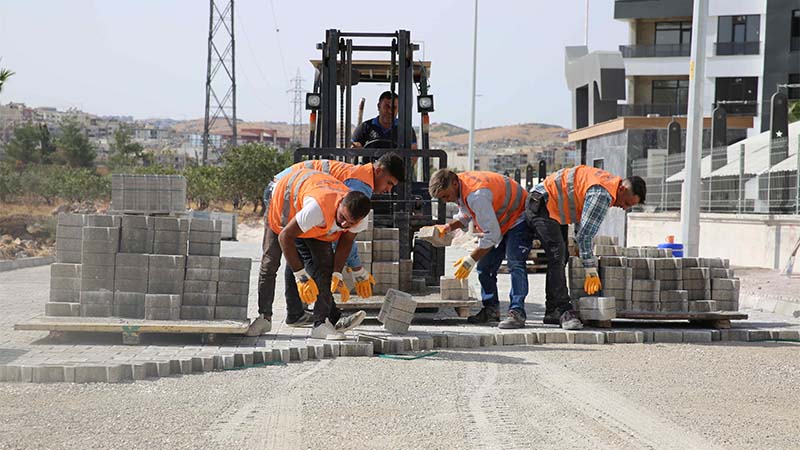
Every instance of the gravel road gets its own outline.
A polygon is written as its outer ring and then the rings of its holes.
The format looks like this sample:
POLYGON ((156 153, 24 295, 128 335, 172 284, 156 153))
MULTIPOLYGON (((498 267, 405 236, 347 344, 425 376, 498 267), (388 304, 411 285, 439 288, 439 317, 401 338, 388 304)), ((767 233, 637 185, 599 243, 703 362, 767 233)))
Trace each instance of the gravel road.
POLYGON ((512 347, 472 351, 443 351, 432 357, 408 362, 378 358, 348 358, 122 384, 0 384, 0 448, 166 448, 409 449, 622 448, 682 449, 741 448, 800 449, 797 425, 800 421, 800 365, 795 344, 752 344, 555 346, 512 347))

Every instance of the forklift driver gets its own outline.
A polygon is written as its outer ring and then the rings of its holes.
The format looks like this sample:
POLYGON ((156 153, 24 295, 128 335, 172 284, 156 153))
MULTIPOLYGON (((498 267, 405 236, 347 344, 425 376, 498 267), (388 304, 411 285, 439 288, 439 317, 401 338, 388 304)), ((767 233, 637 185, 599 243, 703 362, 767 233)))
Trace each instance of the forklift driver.
MULTIPOLYGON (((356 128, 352 136, 352 146, 355 148, 398 148, 397 136, 398 122, 397 116, 398 112, 398 98, 397 94, 393 94, 389 91, 385 91, 380 95, 378 104, 377 104, 379 115, 370 120, 365 121, 356 128), (393 97, 394 105, 390 102, 393 97)), ((417 149, 417 141, 416 134, 412 127, 412 138, 411 149, 417 149)))

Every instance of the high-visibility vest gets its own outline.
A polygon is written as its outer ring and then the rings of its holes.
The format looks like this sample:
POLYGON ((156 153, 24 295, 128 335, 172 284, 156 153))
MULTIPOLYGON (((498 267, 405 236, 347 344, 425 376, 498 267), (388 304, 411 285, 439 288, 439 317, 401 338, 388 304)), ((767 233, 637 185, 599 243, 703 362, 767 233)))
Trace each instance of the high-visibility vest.
POLYGON ((618 188, 621 182, 622 178, 600 169, 584 165, 580 165, 570 168, 564 168, 548 176, 543 183, 548 194, 547 205, 549 216, 563 225, 574 223, 580 223, 586 193, 591 186, 599 185, 609 192, 612 198, 612 204, 616 199, 618 188))
POLYGON ((311 169, 330 174, 333 177, 342 182, 348 179, 356 179, 366 183, 374 192, 374 179, 373 166, 371 163, 360 165, 355 165, 339 161, 322 159, 324 160, 308 160, 297 163, 291 166, 292 171, 301 168, 311 169))
POLYGON ((303 207, 304 200, 309 197, 314 198, 323 212, 325 224, 306 231, 297 237, 301 238, 307 238, 325 241, 337 241, 342 231, 329 233, 335 222, 337 209, 342 200, 349 191, 347 187, 340 181, 328 174, 308 169, 298 169, 283 177, 275 184, 270 203, 268 223, 273 231, 278 235, 303 207))
POLYGON ((515 181, 502 175, 491 172, 479 171, 470 171, 457 174, 461 187, 461 202, 471 215, 477 228, 481 231, 484 231, 474 212, 468 205, 467 198, 471 193, 481 189, 488 189, 492 192, 493 204, 502 235, 504 234, 513 226, 524 211, 527 192, 515 181))

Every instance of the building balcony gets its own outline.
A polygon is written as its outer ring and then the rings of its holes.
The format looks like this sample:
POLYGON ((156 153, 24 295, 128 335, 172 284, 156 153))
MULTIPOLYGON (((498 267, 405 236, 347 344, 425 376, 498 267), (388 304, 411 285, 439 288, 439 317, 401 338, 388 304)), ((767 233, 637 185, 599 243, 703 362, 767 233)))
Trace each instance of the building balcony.
POLYGON ((690 56, 690 44, 658 44, 656 45, 624 45, 618 46, 622 54, 623 58, 662 57, 686 57, 690 56))
POLYGON ((790 51, 800 51, 800 36, 796 36, 798 37, 792 37, 790 43, 790 51))
MULTIPOLYGON (((761 102, 754 100, 718 100, 712 104, 714 109, 718 106, 723 107, 729 116, 754 116, 758 115, 761 102)), ((767 108, 767 111, 770 107, 770 102, 765 102, 763 106, 767 108)))
POLYGON ((735 55, 758 55, 760 52, 760 41, 753 41, 749 42, 716 42, 716 55, 720 56, 735 55))
POLYGON ((638 117, 657 116, 661 117, 684 116, 687 114, 688 105, 664 104, 617 104, 617 113, 618 117, 638 117))

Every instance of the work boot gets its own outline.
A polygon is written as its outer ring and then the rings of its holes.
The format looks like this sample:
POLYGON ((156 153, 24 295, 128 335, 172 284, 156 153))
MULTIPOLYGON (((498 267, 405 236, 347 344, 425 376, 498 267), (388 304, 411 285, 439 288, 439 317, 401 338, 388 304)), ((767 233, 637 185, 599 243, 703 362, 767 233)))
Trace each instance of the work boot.
POLYGON ((366 311, 360 310, 355 313, 345 317, 341 317, 337 322, 335 326, 337 332, 344 333, 353 329, 360 325, 366 317, 366 311))
POLYGON ((475 324, 484 324, 492 322, 500 322, 500 316, 499 311, 497 307, 488 307, 484 306, 478 313, 467 318, 468 323, 475 324))
POLYGON ((577 312, 573 310, 569 310, 560 315, 560 324, 562 329, 567 330, 578 330, 583 328, 583 324, 579 319, 577 312))
POLYGON ((287 316, 286 323, 289 327, 293 327, 297 328, 302 327, 309 325, 313 323, 313 315, 305 310, 303 315, 299 318, 291 322, 287 316))
POLYGON ((342 340, 346 339, 345 335, 335 329, 335 328, 327 318, 325 321, 314 325, 310 337, 315 339, 338 340, 342 340))
POLYGON ((266 334, 271 330, 271 318, 268 320, 264 314, 260 314, 250 325, 246 333, 245 332, 246 336, 258 336, 266 334))
POLYGON ((554 325, 560 325, 560 318, 561 314, 556 310, 545 313, 542 320, 543 324, 554 325))
POLYGON ((502 321, 498 324, 498 328, 503 329, 515 329, 524 328, 526 320, 522 313, 522 312, 513 309, 508 312, 508 317, 502 321))

